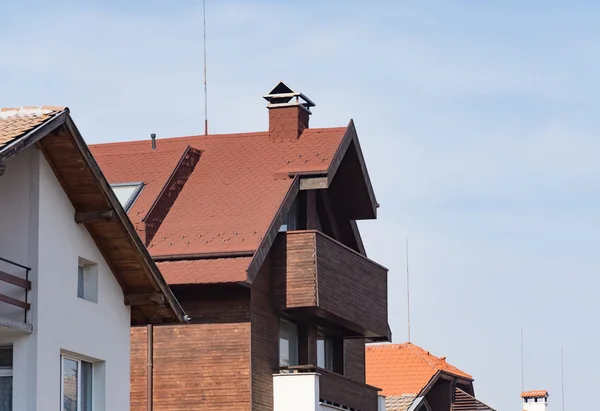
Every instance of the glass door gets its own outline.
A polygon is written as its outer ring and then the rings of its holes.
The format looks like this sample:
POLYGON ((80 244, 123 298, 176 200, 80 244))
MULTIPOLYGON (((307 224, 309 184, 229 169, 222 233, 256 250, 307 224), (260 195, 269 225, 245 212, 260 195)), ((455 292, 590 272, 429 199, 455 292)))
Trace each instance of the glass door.
POLYGON ((0 411, 12 411, 12 367, 13 363, 12 358, 12 347, 0 347, 0 411))

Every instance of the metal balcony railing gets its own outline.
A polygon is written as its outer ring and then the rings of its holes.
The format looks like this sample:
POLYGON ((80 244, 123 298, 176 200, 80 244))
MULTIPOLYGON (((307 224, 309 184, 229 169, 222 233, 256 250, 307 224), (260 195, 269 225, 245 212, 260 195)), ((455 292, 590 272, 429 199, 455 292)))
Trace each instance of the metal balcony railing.
POLYGON ((24 279, 20 277, 0 271, 0 281, 25 289, 24 301, 0 293, 0 301, 24 309, 24 323, 27 323, 27 314, 30 308, 30 304, 28 302, 28 291, 31 290, 31 281, 29 281, 29 273, 31 268, 7 259, 0 257, 0 261, 21 269, 25 271, 25 277, 24 279))

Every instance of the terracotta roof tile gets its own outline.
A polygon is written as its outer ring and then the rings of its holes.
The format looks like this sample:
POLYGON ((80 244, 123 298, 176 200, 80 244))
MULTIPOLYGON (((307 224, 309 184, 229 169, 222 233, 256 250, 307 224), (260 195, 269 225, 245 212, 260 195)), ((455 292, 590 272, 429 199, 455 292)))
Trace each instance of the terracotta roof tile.
POLYGON ((169 285, 182 284, 240 282, 246 281, 246 271, 251 261, 252 257, 241 257, 239 258, 220 258, 214 259, 184 260, 168 262, 158 262, 157 265, 169 285))
MULTIPOLYGON (((172 159, 157 160, 166 152, 181 151, 188 145, 202 152, 198 163, 150 244, 149 249, 153 256, 223 252, 255 251, 260 243, 292 183, 287 173, 300 171, 307 172, 326 172, 346 132, 346 128, 306 129, 298 139, 293 141, 273 142, 266 132, 157 139, 157 150, 152 150, 150 141, 141 141, 95 145, 90 148, 110 183, 117 183, 162 178, 172 171, 172 159)), ((150 200, 139 198, 138 208, 132 208, 129 214, 134 222, 139 208, 146 207, 150 200)))
POLYGON ((29 106, 20 108, 0 108, 0 149, 1 149, 23 135, 37 127, 57 114, 65 110, 67 108, 52 106, 44 106, 38 107, 29 106))
POLYGON ((455 392, 455 397, 453 406, 452 410, 479 411, 496 411, 486 404, 480 401, 466 392, 456 387, 455 392))
POLYGON ((533 390, 529 391, 523 392, 522 391, 521 398, 544 398, 549 396, 548 392, 545 390, 533 390))
POLYGON ((410 407, 416 398, 416 395, 403 395, 401 396, 389 396, 385 398, 385 406, 386 411, 407 411, 410 407))
POLYGON ((366 374, 367 384, 382 388, 381 394, 388 396, 418 395, 434 376, 440 371, 456 376, 472 380, 470 375, 447 363, 444 357, 438 357, 411 343, 393 344, 371 345, 366 348, 366 374))

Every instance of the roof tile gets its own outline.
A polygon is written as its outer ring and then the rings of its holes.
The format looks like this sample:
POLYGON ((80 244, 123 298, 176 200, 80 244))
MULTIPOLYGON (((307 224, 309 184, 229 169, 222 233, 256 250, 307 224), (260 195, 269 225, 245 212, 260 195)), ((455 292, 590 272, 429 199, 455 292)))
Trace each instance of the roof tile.
POLYGON ((20 108, 0 108, 0 150, 21 136, 34 129, 57 114, 65 110, 67 108, 52 106, 44 106, 38 107, 29 106, 20 108))
POLYGON ((419 395, 433 377, 440 371, 456 376, 472 380, 470 375, 447 363, 444 357, 438 357, 411 343, 391 344, 371 345, 366 348, 366 375, 367 383, 382 389, 381 394, 388 396, 419 395))

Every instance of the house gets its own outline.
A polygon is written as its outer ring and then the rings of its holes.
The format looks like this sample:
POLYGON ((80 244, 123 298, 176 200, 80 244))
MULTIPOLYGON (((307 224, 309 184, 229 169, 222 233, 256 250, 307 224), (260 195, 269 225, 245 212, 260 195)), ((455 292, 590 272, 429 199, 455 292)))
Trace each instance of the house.
POLYGON ((67 411, 129 410, 129 350, 130 324, 177 323, 184 320, 184 313, 140 239, 88 150, 66 108, 54 107, 28 107, 0 110, 0 411, 37 411, 59 409, 67 411))
POLYGON ((445 357, 438 357, 423 349, 411 343, 401 344, 381 344, 369 345, 366 349, 366 367, 367 383, 382 388, 382 394, 386 396, 386 411, 493 411, 492 408, 475 398, 472 376, 448 363, 445 357))
POLYGON ((547 390, 532 390, 523 392, 522 392, 521 396, 523 404, 523 411, 547 411, 548 407, 548 399, 549 395, 547 390))
POLYGON ((220 135, 206 135, 104 144, 89 147, 109 182, 122 192, 122 201, 128 208, 128 216, 190 319, 188 324, 132 328, 131 410, 289 410, 345 409, 375 411, 381 405, 377 389, 365 383, 365 342, 391 340, 387 314, 387 269, 367 257, 355 220, 376 219, 377 204, 353 122, 342 128, 309 128, 312 101, 281 82, 267 95, 269 131, 220 135))

